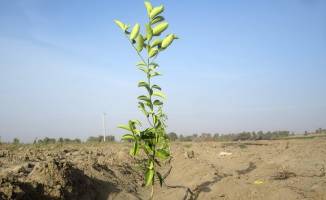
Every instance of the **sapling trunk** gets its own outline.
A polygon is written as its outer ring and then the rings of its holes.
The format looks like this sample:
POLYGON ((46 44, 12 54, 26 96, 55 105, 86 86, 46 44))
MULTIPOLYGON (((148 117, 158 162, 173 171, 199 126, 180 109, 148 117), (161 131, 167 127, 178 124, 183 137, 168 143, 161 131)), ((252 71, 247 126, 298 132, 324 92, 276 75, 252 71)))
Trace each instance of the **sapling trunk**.
POLYGON ((154 197, 154 185, 152 185, 151 188, 151 194, 150 199, 153 199, 154 197))
POLYGON ((138 98, 138 107, 145 116, 149 126, 148 128, 144 128, 139 120, 129 120, 128 125, 120 125, 119 127, 130 132, 122 136, 122 140, 133 141, 133 146, 130 151, 131 156, 137 156, 139 151, 142 150, 148 158, 144 160, 146 168, 144 178, 146 186, 151 186, 151 200, 154 195, 154 191, 155 177, 159 182, 162 187, 164 179, 159 171, 158 172, 157 166, 161 166, 161 162, 169 159, 171 155, 170 148, 170 143, 167 135, 165 131, 166 127, 166 121, 167 117, 163 111, 163 102, 166 98, 160 86, 153 84, 153 78, 161 75, 158 71, 159 64, 153 62, 161 52, 167 49, 174 40, 179 38, 174 34, 169 34, 160 40, 161 34, 168 28, 168 24, 162 14, 164 10, 164 6, 152 7, 151 2, 145 2, 148 18, 148 22, 145 26, 146 30, 144 35, 140 31, 140 26, 137 22, 130 31, 130 26, 125 24, 118 20, 114 21, 123 31, 126 37, 129 41, 131 45, 135 50, 141 61, 137 64, 138 68, 146 75, 146 81, 140 80, 137 87, 142 87, 147 91, 147 95, 140 95, 138 98))

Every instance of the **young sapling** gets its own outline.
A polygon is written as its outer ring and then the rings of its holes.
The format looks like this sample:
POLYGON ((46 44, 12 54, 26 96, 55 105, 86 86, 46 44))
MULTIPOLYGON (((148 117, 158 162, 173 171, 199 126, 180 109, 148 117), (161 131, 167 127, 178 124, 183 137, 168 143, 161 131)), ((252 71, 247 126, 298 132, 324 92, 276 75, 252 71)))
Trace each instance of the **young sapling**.
POLYGON ((146 169, 144 177, 145 185, 152 187, 151 198, 153 198, 155 180, 158 180, 161 186, 162 186, 164 179, 157 166, 161 166, 161 162, 169 159, 171 155, 170 148, 170 142, 166 133, 166 115, 163 111, 164 100, 167 98, 162 91, 161 87, 153 82, 156 77, 161 75, 158 70, 160 65, 153 61, 158 57, 159 54, 167 49, 174 40, 179 38, 174 34, 168 34, 163 37, 163 33, 169 26, 162 14, 164 10, 164 5, 153 7, 151 3, 146 1, 145 5, 147 12, 148 22, 144 26, 144 33, 141 32, 141 27, 137 22, 132 28, 118 20, 114 22, 119 26, 141 60, 137 65, 138 69, 144 73, 145 79, 138 82, 138 86, 145 89, 146 94, 138 96, 138 106, 140 110, 145 116, 148 123, 148 127, 144 128, 139 120, 129 120, 128 125, 121 125, 118 127, 128 131, 129 132, 121 137, 124 140, 132 141, 133 145, 130 151, 131 156, 137 156, 141 150, 146 156, 145 163, 146 169))

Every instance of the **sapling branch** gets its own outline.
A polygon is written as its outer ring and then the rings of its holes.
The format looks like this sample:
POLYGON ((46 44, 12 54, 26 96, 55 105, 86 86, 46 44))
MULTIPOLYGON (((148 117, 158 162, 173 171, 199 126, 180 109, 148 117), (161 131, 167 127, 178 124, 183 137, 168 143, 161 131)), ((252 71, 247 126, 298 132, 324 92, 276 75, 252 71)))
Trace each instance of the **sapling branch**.
POLYGON ((130 41, 129 37, 128 39, 128 35, 126 32, 125 35, 127 39, 130 43, 131 45, 137 53, 137 54, 142 61, 143 62, 145 63, 145 60, 142 56, 137 50, 135 46, 133 45, 132 41, 130 41))

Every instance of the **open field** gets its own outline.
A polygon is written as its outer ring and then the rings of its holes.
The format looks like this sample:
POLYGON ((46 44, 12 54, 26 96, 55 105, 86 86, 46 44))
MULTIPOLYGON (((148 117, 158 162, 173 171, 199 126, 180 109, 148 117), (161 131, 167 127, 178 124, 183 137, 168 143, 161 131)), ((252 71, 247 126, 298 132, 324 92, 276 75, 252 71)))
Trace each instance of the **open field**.
MULTIPOLYGON (((171 162, 172 170, 166 180, 166 184, 162 189, 157 184, 155 190, 162 190, 156 193, 154 199, 192 199, 241 200, 253 199, 276 200, 312 199, 321 200, 326 199, 326 137, 315 138, 267 141, 229 142, 176 142, 172 144, 173 158, 171 162)), ((0 145, 0 199, 97 199, 101 200, 108 199, 148 199, 150 189, 142 187, 142 175, 141 166, 133 167, 136 161, 128 155, 129 144, 110 143, 106 144, 43 145, 39 146, 27 145, 0 145)), ((166 164, 165 171, 170 170, 170 165, 166 164)))

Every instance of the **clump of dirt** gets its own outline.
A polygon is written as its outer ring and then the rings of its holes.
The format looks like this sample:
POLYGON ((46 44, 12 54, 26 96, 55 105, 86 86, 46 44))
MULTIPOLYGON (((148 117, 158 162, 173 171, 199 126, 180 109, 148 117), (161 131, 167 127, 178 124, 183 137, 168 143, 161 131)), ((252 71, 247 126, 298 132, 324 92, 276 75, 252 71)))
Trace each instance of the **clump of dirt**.
POLYGON ((292 172, 285 168, 281 167, 279 170, 278 169, 274 175, 272 175, 272 179, 277 180, 285 180, 291 177, 296 177, 296 173, 292 172))
MULTIPOLYGON (((132 168, 130 156, 123 162, 113 163, 115 154, 101 152, 106 149, 85 151, 84 150, 64 149, 45 147, 43 149, 31 147, 28 151, 2 151, 0 162, 5 163, 5 168, 0 168, 0 199, 9 200, 15 199, 16 200, 25 199, 29 200, 58 199, 86 200, 91 199, 108 199, 121 196, 121 198, 128 196, 129 199, 136 198, 138 189, 141 185, 142 181, 140 171, 132 168), (24 159, 27 155, 29 159, 24 159)), ((120 156, 123 154, 118 152, 120 156)))
POLYGON ((191 159, 195 157, 195 154, 193 150, 187 150, 189 151, 185 151, 185 158, 187 158, 191 159))
POLYGON ((70 162, 64 161, 60 161, 53 159, 53 160, 41 162, 34 165, 30 164, 27 166, 22 166, 17 172, 19 173, 10 173, 5 177, 1 177, 0 190, 0 198, 3 199, 67 199, 95 199, 97 194, 96 191, 96 186, 100 184, 99 182, 87 176, 80 170, 74 167, 70 162))

